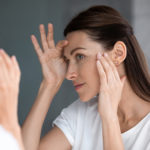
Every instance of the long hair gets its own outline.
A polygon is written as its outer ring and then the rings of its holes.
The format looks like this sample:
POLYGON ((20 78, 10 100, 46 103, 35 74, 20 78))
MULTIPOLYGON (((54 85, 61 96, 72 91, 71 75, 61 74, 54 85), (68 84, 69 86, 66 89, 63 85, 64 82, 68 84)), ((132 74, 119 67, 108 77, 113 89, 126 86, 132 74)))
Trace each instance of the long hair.
POLYGON ((91 39, 100 43, 103 44, 104 48, 109 51, 110 49, 111 51, 114 46, 114 44, 118 41, 123 41, 125 44, 127 48, 127 56, 124 62, 125 69, 126 75, 132 88, 137 95, 143 99, 147 101, 150 101, 150 76, 147 63, 143 52, 140 47, 136 38, 134 35, 132 27, 129 24, 120 14, 118 11, 108 6, 104 6, 102 5, 100 6, 95 6, 91 7, 75 16, 66 27, 64 31, 64 36, 71 32, 81 30, 87 33, 91 39))

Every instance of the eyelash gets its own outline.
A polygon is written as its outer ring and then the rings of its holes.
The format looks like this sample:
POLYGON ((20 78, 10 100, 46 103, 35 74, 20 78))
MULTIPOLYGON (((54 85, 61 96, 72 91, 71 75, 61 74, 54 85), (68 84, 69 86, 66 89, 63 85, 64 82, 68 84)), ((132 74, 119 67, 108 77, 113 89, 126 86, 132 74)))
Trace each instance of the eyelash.
MULTIPOLYGON (((76 54, 75 57, 77 60, 77 61, 81 61, 86 57, 82 54, 76 54), (82 56, 82 58, 79 58, 78 60, 78 56, 82 56)), ((69 59, 64 58, 64 60, 68 65, 69 63, 69 59)))
POLYGON ((77 60, 83 60, 85 57, 83 54, 76 54, 75 57, 77 60), (78 56, 82 56, 83 57, 78 59, 78 56))

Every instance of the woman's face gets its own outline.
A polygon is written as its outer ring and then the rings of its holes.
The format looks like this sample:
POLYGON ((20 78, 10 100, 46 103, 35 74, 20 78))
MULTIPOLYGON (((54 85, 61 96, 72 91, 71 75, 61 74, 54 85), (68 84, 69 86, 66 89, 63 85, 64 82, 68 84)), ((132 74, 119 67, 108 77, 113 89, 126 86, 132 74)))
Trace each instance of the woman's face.
POLYGON ((74 86, 81 100, 85 102, 96 96, 97 93, 99 93, 99 76, 96 64, 96 57, 98 52, 100 51, 101 53, 103 52, 103 48, 101 44, 98 43, 91 40, 85 32, 80 31, 76 31, 68 34, 66 38, 69 42, 69 44, 65 47, 64 52, 64 58, 66 61, 68 65, 68 67, 66 75, 66 79, 71 80, 72 80, 74 86), (77 85, 81 85, 82 86, 77 86, 77 85))

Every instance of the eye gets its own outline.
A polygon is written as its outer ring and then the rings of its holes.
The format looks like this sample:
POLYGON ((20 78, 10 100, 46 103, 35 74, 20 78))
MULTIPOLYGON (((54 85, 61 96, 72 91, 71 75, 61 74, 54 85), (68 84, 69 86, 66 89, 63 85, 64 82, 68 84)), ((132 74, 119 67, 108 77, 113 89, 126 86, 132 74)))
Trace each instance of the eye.
POLYGON ((77 54, 76 57, 77 60, 81 60, 84 59, 85 56, 81 54, 77 54))

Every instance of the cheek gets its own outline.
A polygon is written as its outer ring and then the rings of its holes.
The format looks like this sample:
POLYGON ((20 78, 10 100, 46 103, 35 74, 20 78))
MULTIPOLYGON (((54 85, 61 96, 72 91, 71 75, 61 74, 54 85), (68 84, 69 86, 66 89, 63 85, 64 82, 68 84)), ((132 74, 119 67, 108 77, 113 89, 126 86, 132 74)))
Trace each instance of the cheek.
POLYGON ((80 95, 80 99, 84 101, 88 101, 89 100, 99 93, 100 85, 99 76, 96 64, 96 62, 92 61, 94 62, 90 63, 89 62, 85 65, 80 68, 81 69, 80 72, 80 74, 81 72, 80 77, 86 84, 85 89, 84 87, 82 93, 78 94, 80 95))
POLYGON ((100 77, 98 73, 97 67, 96 64, 93 68, 93 70, 91 72, 92 80, 93 84, 93 88, 98 89, 100 88, 100 77))
POLYGON ((88 83, 95 85, 97 88, 99 84, 99 75, 96 64, 96 61, 92 60, 94 61, 90 61, 81 65, 80 68, 80 73, 82 74, 80 74, 84 80, 85 79, 88 83))

